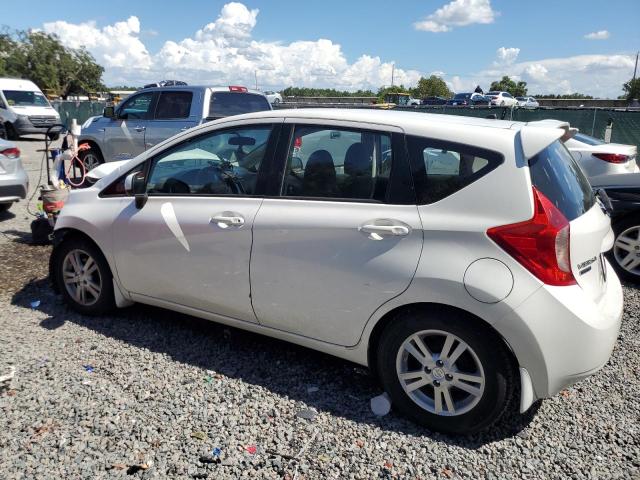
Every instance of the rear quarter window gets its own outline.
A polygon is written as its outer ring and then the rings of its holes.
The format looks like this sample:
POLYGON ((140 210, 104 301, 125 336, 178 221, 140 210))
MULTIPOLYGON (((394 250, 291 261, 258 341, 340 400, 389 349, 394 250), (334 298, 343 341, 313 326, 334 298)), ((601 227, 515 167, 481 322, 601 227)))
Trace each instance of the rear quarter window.
POLYGON ((529 166, 532 184, 552 202, 569 221, 576 219, 588 211, 594 205, 596 200, 589 182, 583 172, 564 145, 560 141, 556 141, 530 159, 529 166))
POLYGON ((418 204, 428 204, 436 202, 445 198, 466 187, 498 167, 504 160, 503 156, 496 152, 472 146, 421 137, 408 136, 407 143, 418 204))
POLYGON ((215 119, 240 114, 271 110, 270 104, 265 96, 249 93, 227 92, 212 92, 210 101, 208 119, 215 119))

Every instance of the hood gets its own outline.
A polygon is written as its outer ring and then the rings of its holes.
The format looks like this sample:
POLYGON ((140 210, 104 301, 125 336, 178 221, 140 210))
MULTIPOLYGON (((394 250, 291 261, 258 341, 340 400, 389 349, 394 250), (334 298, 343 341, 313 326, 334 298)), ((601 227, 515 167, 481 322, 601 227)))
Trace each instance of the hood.
POLYGON ((100 179, 117 170, 124 165, 130 162, 128 158, 127 160, 115 161, 104 163, 95 168, 91 170, 87 173, 87 177, 94 182, 100 179))

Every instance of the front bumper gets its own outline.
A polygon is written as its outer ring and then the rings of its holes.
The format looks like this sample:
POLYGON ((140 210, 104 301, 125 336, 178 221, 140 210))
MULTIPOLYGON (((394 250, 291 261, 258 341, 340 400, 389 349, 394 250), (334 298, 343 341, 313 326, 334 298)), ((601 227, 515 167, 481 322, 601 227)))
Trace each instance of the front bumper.
MULTIPOLYGON (((30 120, 29 117, 20 116, 14 121, 12 125, 18 136, 30 134, 46 134, 51 125, 60 123, 60 119, 56 117, 55 121, 39 123, 34 125, 30 120)), ((53 127, 50 132, 52 134, 59 134, 63 127, 53 127)))
POLYGON ((5 203, 18 201, 21 199, 25 199, 29 188, 29 180, 26 171, 23 169, 21 164, 18 164, 14 172, 10 173, 4 173, 0 174, 0 203, 5 203))
POLYGON ((533 389, 533 400, 553 396, 563 389, 593 374, 605 365, 610 357, 619 333, 623 311, 623 295, 620 283, 612 268, 608 264, 608 279, 605 294, 595 303, 578 285, 562 287, 543 286, 496 326, 509 343, 520 365, 530 376, 533 389))

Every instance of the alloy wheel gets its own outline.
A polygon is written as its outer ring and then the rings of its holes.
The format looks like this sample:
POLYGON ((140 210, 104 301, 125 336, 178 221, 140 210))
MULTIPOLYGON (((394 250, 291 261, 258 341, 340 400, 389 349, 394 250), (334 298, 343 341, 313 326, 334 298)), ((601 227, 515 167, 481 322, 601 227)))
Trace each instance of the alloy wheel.
POLYGON ((82 161, 83 161, 85 168, 86 171, 88 172, 93 169, 100 165, 100 161, 96 155, 92 153, 89 153, 85 154, 82 161))
POLYGON ((401 345, 396 358, 396 369, 398 378, 403 389, 412 400, 426 411, 441 416, 455 416, 464 414, 474 408, 482 398, 486 382, 484 370, 478 356, 469 345, 456 335, 442 330, 424 330, 409 336, 401 345))
POLYGON ((625 270, 635 275, 640 275, 640 226, 632 226, 619 234, 614 243, 614 256, 617 263, 625 270))
POLYGON ((102 279, 98 265, 92 256, 84 250, 78 249, 73 249, 64 258, 62 267, 64 286, 71 297, 79 304, 83 306, 90 306, 96 303, 100 297, 102 289, 102 279))

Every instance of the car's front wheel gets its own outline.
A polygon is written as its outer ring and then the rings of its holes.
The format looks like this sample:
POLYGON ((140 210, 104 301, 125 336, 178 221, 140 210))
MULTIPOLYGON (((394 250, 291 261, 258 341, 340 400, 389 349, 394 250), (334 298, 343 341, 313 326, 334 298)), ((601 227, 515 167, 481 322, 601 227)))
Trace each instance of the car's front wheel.
POLYGON ((105 162, 100 152, 94 149, 95 147, 88 150, 84 150, 79 153, 79 159, 83 162, 86 172, 90 171, 105 162))
POLYGON ((115 307, 113 285, 113 278, 108 263, 100 251, 93 243, 86 239, 77 237, 73 237, 65 240, 55 250, 54 268, 58 287, 68 305, 79 313, 91 315, 99 315, 105 313, 115 307))
POLYGON ((516 369, 503 341, 479 321, 452 310, 436 309, 406 313, 392 320, 383 333, 378 347, 377 368, 384 388, 391 397, 394 407, 408 417, 434 431, 453 434, 469 434, 487 428, 499 419, 507 409, 516 387, 516 369))
POLYGON ((611 261, 614 268, 620 277, 627 281, 638 283, 640 280, 640 215, 636 215, 614 223, 613 228, 615 236, 614 245, 609 255, 611 261))

